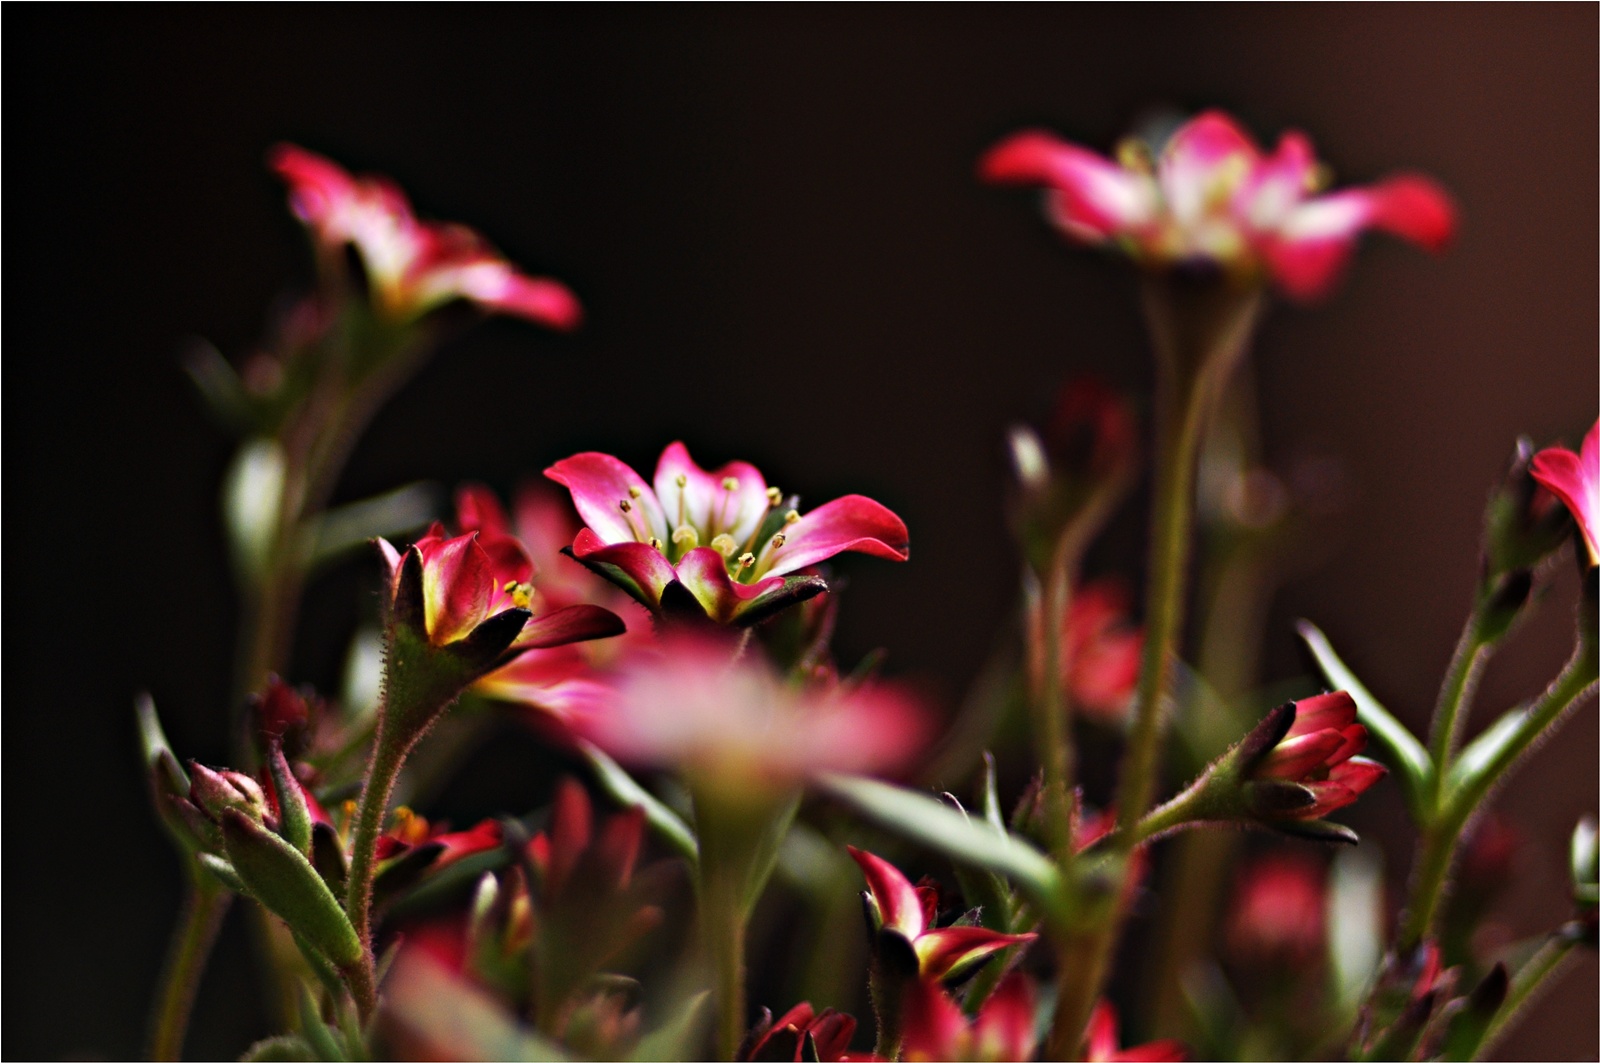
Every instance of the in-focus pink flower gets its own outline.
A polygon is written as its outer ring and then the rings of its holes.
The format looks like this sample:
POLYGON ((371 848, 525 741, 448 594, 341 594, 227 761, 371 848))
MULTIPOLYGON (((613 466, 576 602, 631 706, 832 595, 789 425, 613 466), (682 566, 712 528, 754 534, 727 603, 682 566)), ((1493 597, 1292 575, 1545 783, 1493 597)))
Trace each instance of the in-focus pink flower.
POLYGON ((1268 819, 1312 820, 1349 805, 1387 773, 1387 769, 1372 760, 1355 756, 1367 746, 1367 729, 1357 722, 1357 708, 1349 693, 1338 691, 1288 703, 1274 710, 1245 741, 1257 740, 1264 746, 1245 767, 1247 779, 1269 783, 1268 791, 1275 795, 1280 791, 1269 784, 1288 783, 1304 792, 1291 807, 1273 807, 1268 819), (1291 721, 1274 742, 1273 734, 1284 727, 1285 716, 1291 721))
POLYGON ((734 1057, 742 1063, 772 1063, 812 1061, 819 1063, 866 1063, 880 1058, 869 1053, 850 1053, 849 1046, 857 1025, 854 1016, 828 1008, 816 1013, 809 1002, 802 1002, 775 1020, 765 1008, 758 1024, 750 1030, 734 1057))
POLYGON ((1227 921, 1226 939, 1231 955, 1246 963, 1297 966, 1311 964, 1321 953, 1325 945, 1326 871, 1322 862, 1299 854, 1273 854, 1250 863, 1237 879, 1227 921))
POLYGON ((489 311, 514 315, 558 330, 574 329, 581 319, 581 308, 572 293, 556 280, 524 276, 469 227, 417 220, 404 193, 390 179, 374 176, 354 176, 329 159, 289 144, 280 144, 269 153, 269 165, 289 186, 291 210, 312 232, 319 245, 332 254, 339 254, 346 245, 354 246, 361 259, 375 311, 384 318, 404 324, 452 300, 465 299, 489 311))
POLYGON ((917 957, 919 977, 936 981, 959 976, 1002 949, 1035 940, 1036 934, 1006 934, 976 925, 933 927, 937 912, 937 896, 932 889, 916 887, 890 863, 871 853, 847 846, 850 854, 861 868, 868 886, 867 901, 879 934, 886 931, 897 933, 910 944, 917 957))
POLYGON ((1090 1063, 1179 1063, 1190 1058, 1184 1043, 1174 1040, 1162 1040, 1124 1049, 1119 1047, 1118 1021, 1115 1009, 1109 1002, 1102 1000, 1095 1007, 1087 1029, 1084 1059, 1090 1063))
POLYGON ((747 625, 827 589, 821 578, 801 571, 842 552, 855 551, 895 560, 908 558, 908 535, 903 521, 881 504, 859 495, 843 496, 803 515, 797 509, 798 499, 769 486, 757 468, 745 462, 732 462, 709 472, 698 467, 682 442, 674 442, 661 454, 652 485, 615 457, 597 452, 580 453, 555 464, 545 474, 568 489, 585 524, 569 548, 576 559, 621 586, 654 613, 686 607, 719 623, 747 625))
POLYGON ((1600 564, 1600 421, 1585 435, 1579 454, 1560 447, 1547 448, 1534 455, 1530 471, 1536 481, 1561 499, 1579 526, 1588 552, 1588 563, 1591 568, 1600 564))
POLYGON ((969 1024, 959 1005, 932 980, 918 979, 907 988, 902 1015, 904 1029, 901 1059, 909 1061, 1016 1061, 1032 1059, 1035 1046, 1036 992, 1031 980, 1015 970, 1006 976, 969 1024))
POLYGON ((1064 620, 1061 666, 1062 678, 1076 706, 1089 716, 1110 724, 1124 719, 1137 682, 1143 645, 1143 632, 1128 621, 1130 598, 1127 588, 1119 581, 1108 579, 1085 583, 1072 594, 1064 620))
POLYGON ((721 639, 680 637, 663 641, 655 651, 642 652, 621 670, 617 702, 586 723, 585 736, 623 762, 677 769, 703 785, 731 795, 754 796, 796 786, 818 773, 881 773, 900 768, 918 754, 931 732, 931 721, 918 701, 891 684, 795 686, 751 653, 733 660, 729 646, 721 639))
POLYGON ((1043 185, 1048 191, 1050 219, 1074 241, 1092 245, 1113 245, 1149 269, 1199 261, 1211 262, 1243 280, 1268 279, 1294 299, 1311 300, 1327 294, 1346 265, 1360 233, 1369 228, 1387 231, 1435 252, 1447 246, 1456 228, 1456 210, 1450 197, 1431 178, 1399 173, 1370 186, 1317 195, 1326 179, 1307 138, 1296 131, 1283 134, 1274 152, 1265 154, 1229 115, 1210 110, 1181 125, 1157 152, 1139 140, 1124 142, 1115 161, 1036 129, 1015 134, 989 150, 979 165, 982 178, 995 183, 1043 185))

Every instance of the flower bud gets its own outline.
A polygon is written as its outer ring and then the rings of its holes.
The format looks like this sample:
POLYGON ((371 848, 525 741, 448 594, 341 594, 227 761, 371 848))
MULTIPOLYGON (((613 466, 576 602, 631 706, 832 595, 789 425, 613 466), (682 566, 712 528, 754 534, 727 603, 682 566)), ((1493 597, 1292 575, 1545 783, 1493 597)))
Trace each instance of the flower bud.
POLYGON ((253 822, 261 824, 269 818, 269 808, 265 793, 255 779, 243 773, 230 770, 217 772, 191 760, 189 767, 191 782, 189 800, 213 820, 219 822, 227 811, 237 811, 253 822))

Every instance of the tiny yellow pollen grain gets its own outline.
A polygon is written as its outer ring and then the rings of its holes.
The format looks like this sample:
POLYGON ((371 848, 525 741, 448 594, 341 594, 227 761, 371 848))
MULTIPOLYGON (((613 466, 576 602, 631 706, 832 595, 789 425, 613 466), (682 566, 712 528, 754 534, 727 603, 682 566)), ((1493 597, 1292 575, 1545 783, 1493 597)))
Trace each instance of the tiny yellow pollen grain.
POLYGON ((629 485, 627 489, 629 497, 633 499, 638 499, 641 495, 641 489, 636 485, 629 485))
POLYGON ((514 605, 519 608, 531 609, 535 589, 529 583, 521 583, 508 586, 514 605))
POLYGON ((723 479, 722 484, 723 489, 730 492, 738 490, 739 484, 737 478, 729 476, 723 479))
POLYGON ((786 524, 792 525, 796 523, 800 520, 800 514, 795 510, 792 509, 785 513, 784 518, 786 524))

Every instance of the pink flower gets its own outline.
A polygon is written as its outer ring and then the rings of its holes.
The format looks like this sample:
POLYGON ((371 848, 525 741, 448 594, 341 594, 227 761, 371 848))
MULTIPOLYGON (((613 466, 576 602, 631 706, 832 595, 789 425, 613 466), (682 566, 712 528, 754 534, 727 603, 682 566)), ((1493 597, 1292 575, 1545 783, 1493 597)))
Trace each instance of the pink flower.
POLYGON ((574 558, 622 587, 656 614, 687 609, 692 616, 702 613, 717 623, 751 625, 787 605, 827 590, 822 578, 800 572, 845 550, 896 560, 908 558, 908 536, 904 523, 884 506, 860 495, 847 495, 801 516, 794 495, 786 498, 749 463, 731 462, 710 473, 698 467, 681 441, 668 446, 658 462, 653 487, 617 458, 597 452, 580 453, 547 468, 546 475, 569 489, 585 526, 569 548, 574 558))
POLYGON ((327 158, 284 143, 269 152, 269 165, 289 186, 291 211, 308 227, 327 254, 338 255, 346 244, 354 247, 361 258, 375 311, 384 319, 407 323, 446 303, 463 298, 489 311, 514 315, 555 329, 570 330, 580 322, 581 308, 570 291, 554 279, 526 277, 490 247, 476 232, 463 226, 417 220, 404 193, 386 177, 354 176, 327 158))
POLYGON ((1118 1022, 1114 1006, 1103 1000, 1096 1005, 1087 1029, 1084 1059, 1090 1063, 1179 1063, 1189 1058, 1188 1050, 1181 1042, 1174 1040, 1162 1040, 1124 1049, 1119 1047, 1118 1022))
POLYGON ((829 1008, 817 1013, 809 1002, 802 1002, 775 1020, 765 1008, 762 1018, 748 1034, 734 1057, 740 1061, 816 1061, 820 1063, 865 1063, 879 1058, 870 1054, 850 1053, 849 1046, 857 1025, 853 1016, 829 1008))
POLYGON ((467 856, 496 849, 502 845, 503 834, 500 822, 486 819, 466 831, 449 831, 447 824, 433 824, 402 805, 394 811, 392 827, 379 837, 376 852, 378 859, 383 860, 402 855, 420 846, 430 845, 439 847, 438 855, 429 866, 429 871, 436 871, 467 856))
POLYGON ((1296 131, 1283 134, 1274 153, 1265 154, 1234 120, 1220 111, 1208 111, 1180 126, 1153 159, 1150 147, 1139 141, 1125 142, 1115 161, 1036 129, 1013 135, 990 150, 980 163, 980 175, 990 182, 1044 185, 1048 191, 1050 219, 1074 241, 1092 245, 1113 244, 1141 264, 1155 270, 1193 261, 1211 261, 1242 280, 1269 279, 1293 299, 1312 300, 1328 293, 1350 257, 1358 235, 1368 227, 1388 231, 1434 252, 1446 247, 1456 228, 1455 208, 1448 194, 1429 178, 1414 174, 1399 174, 1367 187, 1316 195, 1325 179, 1307 138, 1296 131))
POLYGON ((1075 703, 1088 716, 1111 724, 1120 721, 1126 714, 1138 677, 1143 646, 1143 632, 1128 622, 1129 596, 1126 586, 1116 580, 1100 580, 1080 586, 1072 596, 1065 617, 1061 664, 1062 676, 1075 703))
POLYGON ((1245 741, 1247 747, 1263 746, 1246 757, 1245 775, 1260 792, 1274 794, 1272 808, 1259 810, 1268 819, 1313 820, 1352 803, 1388 772, 1381 764, 1356 756, 1367 744, 1367 729, 1357 722, 1357 708, 1349 694, 1339 691, 1288 703, 1272 711, 1245 741), (1282 783, 1301 791, 1287 807, 1277 804, 1274 798, 1284 790, 1282 783))
POLYGON ((903 1011, 904 1030, 902 1059, 909 1061, 1015 1061, 1032 1059, 1035 1043, 1036 991, 1030 979, 1015 970, 1006 976, 969 1024, 961 1009, 933 980, 916 980, 907 991, 903 1011))
POLYGON ((1321 954, 1325 943, 1326 873, 1322 862, 1295 854, 1276 854, 1253 861, 1238 878, 1225 932, 1231 954, 1248 962, 1293 966, 1310 964, 1321 954))
POLYGON ((1588 551, 1588 563, 1591 568, 1600 564, 1600 420, 1584 437, 1579 455, 1559 446, 1537 452, 1532 461, 1531 474, 1536 481, 1561 499, 1577 523, 1588 551))
POLYGON ((975 925, 932 928, 936 915, 937 899, 933 889, 916 887, 891 864, 871 853, 847 846, 850 854, 863 871, 868 887, 867 901, 878 932, 895 932, 910 944, 917 957, 920 978, 937 981, 958 976, 1002 949, 1035 940, 1036 934, 1006 934, 975 925))
POLYGON ((919 703, 895 687, 883 684, 849 687, 842 684, 796 687, 751 653, 735 659, 723 640, 680 637, 663 642, 655 652, 642 652, 621 671, 617 702, 585 724, 586 737, 623 762, 677 769, 702 784, 734 796, 752 796, 790 788, 821 772, 867 773, 891 771, 908 763, 931 733, 930 721, 919 703))

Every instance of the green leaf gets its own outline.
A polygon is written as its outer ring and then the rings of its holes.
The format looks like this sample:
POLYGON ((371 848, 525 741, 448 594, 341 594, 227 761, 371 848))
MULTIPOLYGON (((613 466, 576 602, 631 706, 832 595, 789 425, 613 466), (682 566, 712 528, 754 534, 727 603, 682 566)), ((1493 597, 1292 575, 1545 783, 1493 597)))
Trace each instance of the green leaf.
POLYGON ((285 457, 281 446, 273 439, 255 438, 242 445, 226 475, 223 490, 224 516, 234 563, 241 581, 250 586, 258 586, 264 578, 277 542, 286 471, 285 457))
POLYGON ((302 1033, 316 1053, 316 1058, 326 1061, 341 1061, 346 1059, 347 1055, 334 1032, 324 1023, 310 994, 302 984, 299 993, 299 1019, 302 1033))
POLYGON ((1060 872, 1038 849, 1014 835, 997 833, 990 825, 973 823, 966 815, 929 796, 867 778, 827 774, 819 779, 819 789, 847 804, 884 827, 961 862, 1002 873, 1018 883, 1042 908, 1053 909, 1059 902, 1060 872))
POLYGON ((1508 711, 1463 748, 1449 772, 1449 791, 1452 796, 1477 776, 1490 767, 1502 751, 1520 739, 1527 709, 1521 707, 1508 711))
POLYGON ((240 1058, 241 1063, 314 1063, 319 1057, 304 1039, 291 1035, 280 1035, 257 1041, 248 1048, 240 1058))
POLYGON ((636 1063, 651 1063, 695 1058, 700 1050, 709 1017, 710 991, 703 991, 693 996, 685 1005, 675 1010, 675 1016, 660 1027, 642 1037, 629 1059, 636 1063))
POLYGON ((281 823, 281 835, 292 846, 307 856, 311 854, 312 823, 304 793, 285 756, 280 738, 273 738, 268 751, 268 766, 278 801, 281 823))
POLYGON ((1380 704, 1335 652, 1323 632, 1307 621, 1299 621, 1297 628, 1327 681, 1334 688, 1349 693, 1357 706, 1359 718, 1400 777, 1411 814, 1419 823, 1427 819, 1426 805, 1431 789, 1435 767, 1426 749, 1406 727, 1380 704))
POLYGON ((366 951, 338 902, 306 857, 284 840, 237 811, 229 810, 222 815, 222 832, 230 863, 251 894, 338 966, 347 968, 363 960, 366 951))
POLYGON ((766 822, 750 855, 746 880, 744 884, 742 901, 744 914, 748 917, 762 893, 776 866, 782 846, 799 808, 800 796, 796 794, 766 822))
POLYGON ((391 538, 424 526, 432 519, 438 505, 438 488, 429 483, 412 483, 385 493, 330 509, 321 514, 302 529, 302 553, 307 568, 313 568, 363 546, 376 537, 391 538))
POLYGON ((692 869, 699 861, 699 848, 694 833, 680 817, 641 785, 624 769, 597 747, 585 742, 580 744, 581 751, 594 769, 597 780, 603 790, 623 807, 642 807, 648 824, 663 840, 688 860, 692 869))
POLYGON ((206 341, 197 339, 189 345, 183 359, 183 366, 211 415, 226 429, 241 434, 250 430, 258 421, 256 405, 237 373, 215 346, 206 341))

